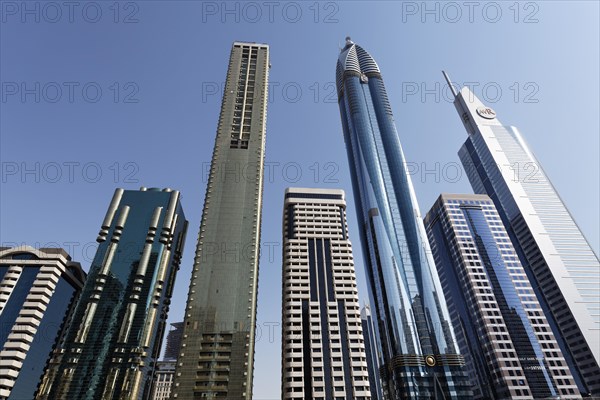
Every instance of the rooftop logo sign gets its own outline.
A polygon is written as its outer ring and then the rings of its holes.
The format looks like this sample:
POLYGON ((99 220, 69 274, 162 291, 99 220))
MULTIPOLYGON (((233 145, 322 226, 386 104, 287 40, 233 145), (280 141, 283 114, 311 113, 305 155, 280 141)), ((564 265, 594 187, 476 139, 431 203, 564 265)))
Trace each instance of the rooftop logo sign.
POLYGON ((496 115, 495 111, 491 108, 487 107, 478 107, 476 110, 477 114, 481 117, 487 119, 495 119, 496 115))

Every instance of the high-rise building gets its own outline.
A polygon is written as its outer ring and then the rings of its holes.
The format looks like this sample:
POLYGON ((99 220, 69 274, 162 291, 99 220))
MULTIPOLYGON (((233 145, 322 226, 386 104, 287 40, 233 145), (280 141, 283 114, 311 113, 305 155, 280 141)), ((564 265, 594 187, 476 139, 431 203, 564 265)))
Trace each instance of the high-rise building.
POLYGON ((184 333, 177 365, 172 397, 178 399, 208 399, 212 398, 251 399, 252 393, 259 256, 260 230, 262 202, 269 62, 269 46, 262 44, 235 42, 232 47, 208 182, 184 320, 184 333))
POLYGON ((461 352, 465 357, 467 367, 473 384, 474 398, 483 400, 504 399, 544 399, 549 398, 572 399, 581 398, 578 388, 513 246, 491 199, 487 195, 442 194, 425 217, 425 223, 434 257, 451 314, 461 352))
POLYGON ((176 362, 171 360, 164 360, 156 362, 156 367, 154 373, 154 380, 153 384, 152 395, 148 400, 169 400, 174 376, 176 362))
POLYGON ((0 248, 0 399, 32 399, 43 374, 52 350, 65 332, 66 323, 69 319, 74 306, 81 293, 86 276, 78 262, 73 262, 65 250, 58 248, 43 248, 37 249, 27 246, 9 248, 5 247, 0 248))
POLYGON ((375 334, 374 324, 369 305, 365 305, 361 311, 361 323, 363 331, 363 335, 365 346, 365 350, 369 374, 369 380, 372 400, 383 400, 383 393, 381 387, 379 372, 379 358, 376 350, 381 347, 375 342, 378 340, 375 334))
POLYGON ((340 112, 352 180, 370 294, 370 300, 380 345, 380 373, 384 394, 388 399, 428 399, 443 395, 454 399, 471 398, 470 384, 464 368, 464 359, 459 353, 439 279, 431 253, 413 187, 409 176, 380 70, 374 59, 362 48, 348 39, 337 60, 336 80, 340 112))
POLYGON ((150 395, 154 366, 159 356, 174 283, 183 249, 187 224, 180 202, 180 193, 176 191, 143 188, 139 190, 116 190, 102 224, 97 240, 99 244, 83 291, 64 339, 60 341, 45 374, 36 399, 63 399, 93 400, 106 399, 144 399, 150 395))
POLYGON ((171 324, 172 329, 167 334, 165 353, 163 359, 166 360, 176 360, 181 347, 181 343, 183 336, 183 322, 177 322, 171 324))
POLYGON ((565 357, 582 392, 600 396, 600 262, 521 134, 515 127, 502 125, 498 119, 494 110, 486 106, 467 88, 462 88, 455 96, 454 104, 468 133, 468 137, 458 153, 475 193, 486 194, 493 200, 504 225, 536 292, 565 357))
POLYGON ((283 219, 282 348, 282 399, 371 399, 367 360, 363 341, 358 296, 351 243, 349 239, 346 218, 346 204, 343 190, 288 188, 285 192, 283 219))

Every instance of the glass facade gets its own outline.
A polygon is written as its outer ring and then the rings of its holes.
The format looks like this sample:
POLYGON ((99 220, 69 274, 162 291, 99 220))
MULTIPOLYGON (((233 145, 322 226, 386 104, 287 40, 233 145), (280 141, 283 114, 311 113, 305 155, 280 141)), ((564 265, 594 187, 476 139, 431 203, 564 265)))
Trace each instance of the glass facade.
POLYGON ((455 105, 468 132, 469 136, 460 150, 459 155, 475 193, 487 194, 493 201, 536 293, 579 387, 582 393, 600 396, 600 262, 588 243, 521 134, 515 127, 501 125, 494 112, 481 112, 488 110, 472 92, 465 87, 456 96, 455 105))
POLYGON ((475 399, 489 399, 521 398, 526 399, 551 398, 573 399, 580 398, 577 386, 527 277, 492 201, 485 195, 449 195, 443 194, 427 214, 425 221, 436 263, 448 301, 451 305, 451 313, 461 351, 465 356, 470 375, 473 379, 475 399))
POLYGON ((376 400, 383 400, 383 395, 379 372, 379 358, 377 352, 380 346, 377 342, 378 339, 375 335, 373 319, 368 305, 363 307, 361 314, 361 323, 363 330, 363 334, 365 346, 365 351, 369 373, 369 381, 371 393, 371 399, 376 400))
POLYGON ((67 332, 54 353, 36 399, 71 399, 86 400, 112 398, 145 399, 150 394, 153 372, 160 350, 173 287, 183 248, 187 226, 177 191, 143 188, 139 191, 116 189, 98 237, 99 246, 91 266, 89 276, 67 332))
POLYGON ((0 249, 0 382, 0 398, 9 399, 32 399, 46 367, 50 354, 63 334, 74 304, 80 295, 85 279, 85 274, 78 263, 70 261, 70 257, 61 249, 36 249, 29 247, 0 249))
POLYGON ((456 399, 471 398, 470 385, 464 367, 464 358, 459 354, 442 290, 429 247, 412 184, 405 168, 405 160, 382 78, 378 66, 368 52, 348 40, 338 59, 336 77, 340 112, 353 184, 353 189, 359 222, 372 308, 376 321, 375 325, 381 347, 380 372, 385 397, 391 399, 429 399, 441 394, 456 399))

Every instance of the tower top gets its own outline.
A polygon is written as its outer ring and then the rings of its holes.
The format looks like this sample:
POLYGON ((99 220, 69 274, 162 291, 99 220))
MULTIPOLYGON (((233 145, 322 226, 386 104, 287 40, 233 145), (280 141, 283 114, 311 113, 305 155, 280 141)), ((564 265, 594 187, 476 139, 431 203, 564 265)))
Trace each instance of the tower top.
POLYGON ((458 94, 455 88, 454 88, 448 75, 443 69, 442 72, 442 73, 455 98, 456 98, 458 94))
POLYGON ((378 75, 380 74, 379 67, 371 55, 361 47, 353 42, 349 36, 346 39, 346 43, 338 57, 336 68, 336 85, 339 97, 343 87, 344 72, 349 71, 354 75, 362 76, 361 75, 371 76, 371 74, 378 75))

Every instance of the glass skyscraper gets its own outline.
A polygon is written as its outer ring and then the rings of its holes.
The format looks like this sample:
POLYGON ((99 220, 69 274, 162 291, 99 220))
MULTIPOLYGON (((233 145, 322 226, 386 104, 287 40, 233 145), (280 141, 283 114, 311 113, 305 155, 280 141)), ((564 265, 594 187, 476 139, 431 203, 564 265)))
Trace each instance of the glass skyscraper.
POLYGON ((591 393, 600 397, 600 262, 517 128, 500 124, 494 110, 486 106, 466 87, 456 94, 454 103, 469 136, 458 153, 475 193, 487 194, 493 201, 552 327, 582 393, 591 393))
POLYGON ((372 309, 380 346, 380 372, 385 397, 389 399, 471 398, 470 384, 464 368, 464 358, 459 354, 446 303, 429 245, 410 178, 405 167, 405 160, 380 71, 374 59, 363 49, 348 38, 337 62, 336 77, 339 105, 362 241, 372 309))
POLYGON ((116 189, 97 238, 99 246, 90 268, 90 272, 67 332, 55 350, 38 392, 37 399, 70 399, 85 400, 118 399, 138 400, 145 399, 150 395, 153 373, 160 351, 174 283, 183 249, 187 224, 180 202, 180 193, 176 191, 143 188, 139 191, 116 189))
POLYGON ((365 351, 367 359, 367 363, 369 372, 369 380, 372 400, 383 400, 383 396, 379 372, 379 358, 377 352, 380 347, 377 343, 378 338, 376 338, 373 318, 369 306, 367 305, 361 309, 361 323, 363 330, 363 335, 365 346, 365 351))
POLYGON ((487 195, 442 194, 425 217, 425 224, 444 291, 450 307, 450 312, 461 351, 464 356, 474 388, 474 397, 481 400, 504 399, 543 399, 547 398, 580 399, 579 391, 525 272, 491 199, 487 195))
POLYGON ((86 276, 78 262, 73 262, 68 254, 61 248, 43 248, 37 249, 27 246, 9 248, 0 248, 0 398, 16 400, 33 398, 52 351, 65 332, 74 307, 81 293, 86 276))
POLYGON ((267 91, 269 64, 269 47, 264 44, 235 42, 232 47, 205 199, 185 314, 182 346, 178 357, 172 399, 209 399, 213 398, 252 399, 252 393, 258 276, 267 108, 267 91))

